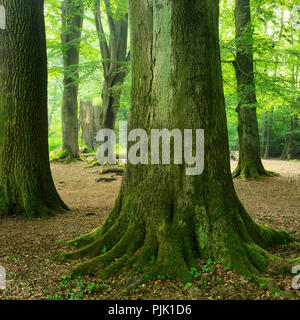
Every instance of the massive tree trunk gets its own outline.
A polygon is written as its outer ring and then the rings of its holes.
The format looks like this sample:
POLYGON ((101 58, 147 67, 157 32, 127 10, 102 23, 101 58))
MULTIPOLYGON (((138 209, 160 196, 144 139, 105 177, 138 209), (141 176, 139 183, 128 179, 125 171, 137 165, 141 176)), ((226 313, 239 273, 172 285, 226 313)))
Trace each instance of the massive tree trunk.
POLYGON ((219 259, 242 274, 248 275, 255 272, 266 271, 268 263, 279 260, 262 249, 270 245, 292 240, 286 233, 260 226, 251 219, 240 202, 235 192, 230 171, 228 139, 221 69, 220 50, 218 43, 218 0, 151 1, 141 0, 130 0, 129 5, 131 28, 133 75, 131 110, 129 129, 144 128, 149 135, 151 129, 165 128, 170 129, 205 129, 205 168, 203 174, 192 176, 186 175, 187 165, 133 165, 128 163, 120 193, 113 209, 108 218, 101 227, 70 243, 83 247, 76 251, 62 255, 61 259, 89 257, 93 259, 78 265, 71 273, 72 277, 87 273, 97 273, 103 278, 117 274, 125 267, 134 266, 132 270, 142 270, 145 277, 158 274, 171 276, 179 280, 190 280, 189 268, 197 266, 196 258, 209 259, 219 259), (103 253, 104 246, 108 251, 103 253))
POLYGON ((78 98, 79 56, 80 42, 83 18, 83 5, 74 0, 64 0, 62 6, 62 31, 61 35, 64 67, 64 88, 62 110, 62 147, 66 152, 66 154, 70 159, 79 157, 78 136, 78 103, 77 96, 78 98))
POLYGON ((100 6, 100 0, 97 0, 97 9, 95 14, 95 18, 103 64, 104 82, 102 93, 102 112, 100 128, 114 129, 118 110, 120 102, 121 86, 126 75, 126 65, 130 56, 126 56, 128 35, 128 15, 122 11, 124 11, 124 0, 117 4, 117 12, 113 13, 112 10, 110 0, 104 0, 109 28, 109 45, 107 42, 103 27, 100 6))
POLYGON ((0 215, 25 214, 28 218, 44 217, 67 208, 60 198, 55 188, 50 171, 48 147, 47 91, 47 64, 45 31, 43 11, 43 1, 27 0, 2 0, 1 3, 6 9, 7 26, 6 30, 0 30, 0 215))
POLYGON ((263 175, 269 175, 263 166, 260 155, 260 147, 256 108, 257 103, 256 99, 254 73, 253 68, 252 37, 251 22, 250 5, 249 0, 236 0, 235 13, 236 35, 237 44, 236 57, 234 64, 237 82, 237 93, 239 101, 237 109, 238 115, 239 154, 239 158, 238 165, 233 174, 234 177, 251 178, 257 178, 263 175))

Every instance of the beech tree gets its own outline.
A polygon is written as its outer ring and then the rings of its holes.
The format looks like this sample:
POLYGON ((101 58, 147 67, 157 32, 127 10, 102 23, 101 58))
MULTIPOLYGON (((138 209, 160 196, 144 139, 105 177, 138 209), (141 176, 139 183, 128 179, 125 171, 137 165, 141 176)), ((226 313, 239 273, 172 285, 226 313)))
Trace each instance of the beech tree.
POLYGON ((125 268, 133 267, 133 271, 142 270, 145 277, 157 274, 170 276, 180 280, 190 279, 190 268, 197 266, 196 258, 207 259, 219 259, 226 264, 230 264, 235 271, 245 275, 265 272, 271 266, 283 262, 280 258, 273 256, 265 250, 268 246, 294 240, 287 233, 259 225, 252 220, 237 197, 233 184, 230 170, 228 138, 222 80, 218 27, 218 12, 219 2, 215 0, 191 0, 165 1, 129 0, 129 11, 132 47, 132 74, 133 78, 129 129, 142 128, 149 133, 152 128, 182 129, 189 128, 195 130, 200 128, 205 130, 205 168, 203 174, 196 176, 187 176, 185 170, 188 165, 133 165, 128 163, 118 198, 113 209, 104 224, 97 229, 69 243, 80 247, 72 252, 61 255, 61 260, 87 257, 91 258, 77 266, 70 272, 73 277, 88 273, 96 273, 102 278, 113 276, 125 268))
POLYGON ((75 0, 64 0, 62 6, 62 32, 61 36, 64 67, 64 86, 62 112, 62 148, 66 153, 63 155, 72 158, 79 158, 78 133, 79 130, 78 125, 78 97, 79 57, 81 34, 83 18, 83 4, 75 0))
POLYGON ((99 128, 110 129, 114 129, 117 114, 120 102, 121 86, 126 75, 126 66, 129 59, 129 55, 127 55, 128 27, 128 15, 126 11, 126 3, 124 0, 120 1, 116 4, 116 12, 112 9, 111 0, 104 0, 105 7, 109 30, 109 42, 107 41, 102 21, 103 18, 101 9, 100 0, 96 0, 95 19, 102 59, 104 82, 102 93, 102 104, 101 113, 99 119, 99 128))
POLYGON ((6 30, 0 29, 0 215, 25 214, 28 218, 45 217, 57 211, 62 211, 67 208, 59 196, 55 188, 50 171, 48 145, 47 92, 47 65, 45 31, 43 9, 44 1, 28 0, 1 0, 0 4, 6 8, 6 30))
POLYGON ((235 6, 236 49, 236 59, 233 64, 235 68, 237 83, 237 92, 239 103, 237 108, 238 116, 239 153, 239 159, 237 167, 233 174, 234 177, 250 178, 257 178, 260 176, 274 175, 270 172, 266 171, 261 161, 260 150, 259 134, 256 110, 257 102, 256 98, 254 72, 253 69, 253 44, 250 5, 250 0, 235 0, 235 6))

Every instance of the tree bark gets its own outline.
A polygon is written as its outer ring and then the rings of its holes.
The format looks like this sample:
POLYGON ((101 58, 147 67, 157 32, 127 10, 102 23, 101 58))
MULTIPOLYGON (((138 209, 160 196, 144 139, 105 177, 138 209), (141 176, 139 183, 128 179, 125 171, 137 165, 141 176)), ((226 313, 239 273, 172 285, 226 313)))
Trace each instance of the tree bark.
POLYGON ((251 178, 257 178, 263 175, 269 175, 263 166, 260 155, 260 147, 256 108, 257 102, 256 98, 254 72, 253 67, 253 53, 250 6, 249 0, 236 0, 235 13, 236 37, 237 42, 236 57, 234 64, 237 82, 237 93, 239 101, 237 109, 238 115, 239 154, 239 158, 238 165, 233 174, 234 177, 241 177, 246 179, 251 178))
POLYGON ((85 145, 94 150, 96 149, 96 138, 95 140, 96 135, 95 124, 94 107, 91 101, 81 101, 80 104, 80 121, 82 133, 81 136, 81 142, 84 146, 85 145))
MULTIPOLYGON (((271 138, 273 122, 273 117, 274 109, 272 106, 269 117, 269 122, 267 128, 267 138, 265 147, 263 155, 264 158, 267 159, 269 158, 270 146, 271 142, 271 138)), ((283 32, 284 22, 284 10, 282 10, 281 13, 280 25, 279 40, 281 40, 283 32)), ((276 79, 278 69, 279 57, 280 56, 276 55, 275 60, 275 65, 274 76, 276 79)), ((274 35, 275 35, 276 30, 275 28, 274 35)))
POLYGON ((268 159, 269 157, 270 146, 271 140, 272 129, 273 121, 273 107, 270 112, 268 124, 267 129, 267 136, 265 148, 264 155, 264 159, 268 159))
POLYGON ((249 216, 238 199, 234 189, 230 170, 228 137, 222 79, 218 27, 218 0, 151 1, 143 0, 138 1, 130 0, 129 5, 133 74, 131 109, 128 129, 141 128, 146 130, 148 134, 152 128, 182 129, 189 128, 194 130, 202 128, 205 130, 205 168, 203 174, 196 176, 186 176, 187 165, 133 165, 128 163, 120 193, 113 210, 102 226, 70 243, 83 247, 76 251, 62 255, 59 259, 80 258, 87 256, 92 259, 76 266, 71 273, 73 277, 87 273, 98 273, 101 278, 113 276, 125 268, 133 266, 133 271, 142 271, 145 278, 157 275, 168 275, 179 280, 191 280, 190 267, 197 267, 196 258, 207 259, 220 259, 223 263, 230 264, 234 270, 246 275, 256 271, 266 271, 268 263, 277 259, 261 248, 269 245, 292 239, 285 233, 257 225, 249 216), (108 250, 103 254, 104 247, 108 250))
MULTIPOLYGON (((295 146, 295 131, 297 128, 297 115, 293 114, 291 114, 290 117, 290 131, 286 135, 285 139, 285 143, 283 151, 280 158, 282 160, 290 160, 293 158, 293 154, 295 146)), ((291 108, 291 113, 293 112, 293 108, 291 108)))
POLYGON ((260 140, 261 144, 260 150, 261 152, 261 156, 263 156, 263 150, 265 150, 265 141, 266 133, 267 129, 266 131, 267 126, 266 124, 267 118, 266 120, 267 116, 267 115, 266 111, 263 111, 262 116, 262 121, 261 138, 260 140))
POLYGON ((59 196, 55 188, 50 171, 48 144, 47 86, 47 64, 45 30, 43 10, 44 1, 2 0, 1 3, 6 9, 7 30, 0 30, 0 215, 26 214, 28 218, 44 217, 67 208, 59 196))
POLYGON ((109 28, 109 44, 107 43, 102 22, 100 6, 100 0, 97 0, 97 9, 95 14, 95 18, 103 64, 104 82, 102 93, 102 111, 100 128, 109 129, 114 129, 118 110, 120 102, 121 86, 126 75, 126 67, 129 57, 127 54, 128 26, 128 15, 124 13, 121 4, 118 4, 116 14, 112 13, 110 0, 104 0, 109 28))
MULTIPOLYGON (((285 145, 281 156, 281 160, 290 160, 293 156, 293 152, 295 145, 294 138, 295 140, 295 131, 297 127, 297 122, 298 118, 296 114, 294 114, 296 108, 293 106, 291 106, 290 123, 290 132, 286 135, 285 140, 285 145)), ((297 91, 298 75, 298 65, 296 69, 295 68, 294 64, 292 67, 292 88, 295 93, 297 91)), ((292 45, 294 45, 293 23, 294 18, 293 14, 290 18, 291 28, 291 35, 292 45)), ((295 100, 300 103, 300 98, 299 97, 295 100)), ((300 42, 300 33, 299 36, 298 42, 300 42)))
MULTIPOLYGON (((60 84, 61 81, 57 76, 55 84, 53 97, 52 102, 52 107, 50 113, 48 117, 48 131, 49 131, 51 126, 54 114, 55 114, 57 101, 57 87, 61 85, 60 84)), ((48 108, 49 110, 49 105, 48 108)), ((48 112, 49 114, 49 111, 48 112)))
POLYGON ((80 42, 83 17, 83 5, 78 5, 76 0, 64 0, 62 6, 62 31, 61 35, 64 69, 64 86, 62 110, 62 148, 66 151, 67 155, 70 159, 79 157, 78 134, 79 129, 78 126, 78 98, 79 56, 80 42))

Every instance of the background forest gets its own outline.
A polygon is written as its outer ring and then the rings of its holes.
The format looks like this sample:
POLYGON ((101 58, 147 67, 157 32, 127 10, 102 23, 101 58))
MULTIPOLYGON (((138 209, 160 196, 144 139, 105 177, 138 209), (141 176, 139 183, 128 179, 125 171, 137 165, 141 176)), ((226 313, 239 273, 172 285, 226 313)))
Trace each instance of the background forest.
MULTIPOLYGON (((299 104, 299 61, 300 32, 299 23, 299 7, 295 0, 281 1, 255 0, 251 2, 253 37, 254 68, 257 94, 257 108, 261 145, 261 154, 263 158, 275 157, 283 159, 294 159, 300 157, 300 145, 298 120, 299 104)), ((104 64, 106 58, 100 48, 98 32, 109 42, 111 35, 107 18, 107 10, 103 1, 101 5, 101 15, 103 27, 103 34, 97 28, 93 8, 86 9, 82 16, 83 22, 81 38, 69 43, 61 43, 61 1, 55 0, 46 0, 46 24, 48 51, 49 77, 49 146, 51 152, 62 144, 61 121, 61 112, 64 86, 63 79, 64 71, 78 86, 78 100, 80 105, 94 108, 94 122, 101 111, 103 90, 110 90, 111 94, 120 96, 120 103, 115 103, 114 107, 117 111, 116 124, 118 130, 118 120, 127 120, 130 104, 130 94, 131 80, 130 63, 126 59, 118 62, 118 66, 122 66, 126 77, 112 87, 104 89, 104 64), (80 46, 80 57, 78 67, 70 65, 64 70, 62 52, 72 45, 80 46)), ((224 85, 230 146, 232 150, 238 150, 237 114, 235 110, 237 105, 236 82, 235 72, 232 62, 234 60, 236 43, 234 25, 234 1, 230 0, 220 1, 220 38, 222 57, 224 85)), ((85 135, 87 116, 81 118, 78 110, 78 120, 80 125, 79 144, 93 148, 93 144, 85 135)), ((120 20, 126 11, 126 1, 118 1, 110 0, 114 19, 120 20)))

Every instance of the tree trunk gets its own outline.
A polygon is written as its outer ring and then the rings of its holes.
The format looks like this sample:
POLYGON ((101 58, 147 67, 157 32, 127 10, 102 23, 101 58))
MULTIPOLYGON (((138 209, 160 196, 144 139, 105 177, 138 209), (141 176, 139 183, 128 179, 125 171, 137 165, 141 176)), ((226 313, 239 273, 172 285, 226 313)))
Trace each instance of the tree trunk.
POLYGON ((239 151, 239 158, 238 165, 233 174, 234 177, 251 178, 257 178, 262 175, 268 175, 268 172, 265 170, 261 161, 259 135, 256 110, 257 100, 256 102, 255 84, 253 66, 253 54, 251 22, 250 5, 249 0, 236 0, 235 13, 236 35, 237 45, 236 59, 234 64, 237 82, 237 92, 239 103, 237 108, 238 116, 239 151))
POLYGON ((1 4, 6 8, 7 30, 0 30, 0 175, 0 215, 26 214, 28 218, 44 217, 67 208, 56 191, 51 175, 49 162, 48 139, 47 92, 47 64, 45 30, 43 10, 43 1, 27 0, 2 0, 1 4))
POLYGON ((292 239, 285 233, 257 225, 249 216, 238 199, 234 189, 230 171, 228 138, 221 69, 220 50, 218 42, 218 0, 149 1, 143 0, 138 1, 132 0, 129 3, 131 30, 133 73, 132 96, 129 129, 142 128, 149 134, 152 128, 205 129, 205 169, 202 175, 194 176, 186 175, 187 165, 133 165, 128 163, 120 193, 113 209, 108 218, 101 227, 71 243, 83 247, 76 251, 62 255, 61 259, 88 257, 94 258, 77 266, 71 273, 72 277, 91 272, 97 273, 103 278, 115 275, 125 267, 134 266, 133 271, 142 270, 144 276, 167 275, 183 281, 190 280, 189 269, 197 266, 196 258, 207 259, 219 259, 230 265, 238 272, 248 275, 254 271, 266 271, 267 263, 276 259, 261 248, 292 239), (104 246, 108 250, 102 255, 104 246))
POLYGON ((267 118, 266 120, 267 116, 266 111, 263 111, 262 116, 262 122, 261 137, 260 142, 261 140, 261 145, 260 149, 262 157, 263 155, 263 150, 265 150, 265 144, 266 130, 267 126, 266 124, 267 118))
POLYGON ((82 144, 87 146, 92 149, 95 150, 96 146, 96 138, 95 140, 96 135, 94 122, 95 120, 94 111, 94 107, 91 101, 81 101, 80 104, 80 122, 82 131, 81 138, 81 142, 82 144))
POLYGON ((265 148, 264 154, 264 158, 267 159, 269 158, 269 154, 271 139, 272 130, 273 120, 273 107, 270 112, 268 125, 267 128, 267 136, 265 148))
POLYGON ((97 10, 95 14, 95 18, 101 53, 103 61, 104 83, 102 93, 102 111, 100 128, 111 129, 115 129, 115 123, 120 102, 121 89, 126 73, 126 64, 128 61, 127 53, 128 27, 128 16, 122 12, 124 9, 121 2, 117 7, 117 14, 113 14, 111 6, 110 0, 104 0, 108 21, 110 35, 109 44, 107 42, 105 36, 101 18, 100 1, 98 0, 97 3, 97 10))
POLYGON ((290 131, 286 136, 285 141, 285 145, 282 153, 280 159, 283 160, 289 160, 293 158, 293 154, 295 146, 295 131, 297 127, 297 116, 293 114, 291 114, 290 119, 290 131))
MULTIPOLYGON (((57 88, 59 85, 61 80, 57 77, 56 80, 55 84, 53 97, 52 102, 52 107, 50 113, 48 117, 48 131, 49 131, 51 126, 54 114, 55 114, 57 101, 57 88)), ((49 105, 48 108, 49 110, 49 105)))
POLYGON ((78 79, 79 75, 78 71, 79 65, 79 53, 81 33, 83 18, 83 5, 78 5, 76 0, 64 0, 62 6, 62 33, 61 35, 64 67, 64 86, 62 110, 62 148, 66 151, 69 158, 79 158, 78 133, 78 103, 77 99, 78 95, 78 79))

